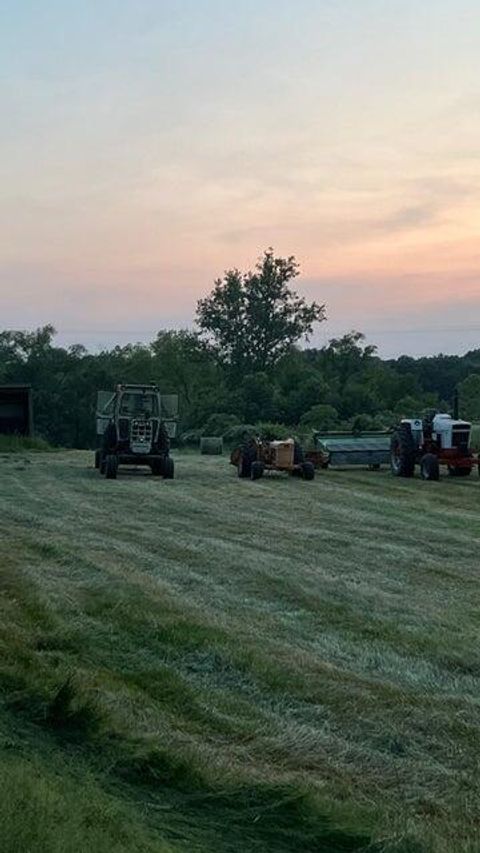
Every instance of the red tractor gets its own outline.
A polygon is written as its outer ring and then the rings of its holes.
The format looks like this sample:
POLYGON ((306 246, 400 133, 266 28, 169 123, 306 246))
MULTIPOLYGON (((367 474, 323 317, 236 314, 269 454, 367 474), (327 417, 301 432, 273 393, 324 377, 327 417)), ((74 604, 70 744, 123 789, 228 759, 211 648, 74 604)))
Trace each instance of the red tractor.
POLYGON ((451 476, 468 476, 474 467, 479 465, 479 458, 470 448, 471 424, 447 413, 432 413, 422 419, 402 419, 391 438, 391 469, 394 476, 410 477, 414 476, 415 464, 419 464, 421 478, 427 480, 439 480, 440 464, 446 465, 451 476))

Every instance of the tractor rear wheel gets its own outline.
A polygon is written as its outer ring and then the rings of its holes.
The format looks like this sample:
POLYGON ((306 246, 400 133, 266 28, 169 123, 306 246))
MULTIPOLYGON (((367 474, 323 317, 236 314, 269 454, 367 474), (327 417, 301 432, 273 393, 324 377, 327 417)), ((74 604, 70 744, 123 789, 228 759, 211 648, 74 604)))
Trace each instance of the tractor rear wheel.
POLYGON ((302 476, 304 480, 310 481, 314 479, 315 475, 315 469, 313 463, 309 461, 305 461, 302 465, 302 476))
POLYGON ((449 465, 448 468, 448 472, 450 476, 462 477, 469 476, 471 472, 471 467, 460 467, 449 465))
POLYGON ((422 479, 426 480, 439 481, 440 471, 438 458, 435 454, 427 453, 422 458, 420 462, 420 474, 422 479))
POLYGON ((241 446, 237 469, 239 478, 249 478, 251 475, 251 471, 252 465, 255 460, 255 450, 247 444, 241 446))
POLYGON ((259 479, 263 476, 264 470, 264 466, 263 462, 259 461, 254 461, 251 465, 250 476, 253 481, 259 479))
POLYGON ((163 479, 174 479, 174 463, 173 459, 169 456, 164 458, 162 466, 163 472, 163 479))
POLYGON ((96 470, 100 468, 101 456, 101 452, 98 448, 95 452, 94 466, 96 470))
POLYGON ((391 437, 391 471, 395 476, 410 477, 414 476, 415 462, 415 445, 409 424, 401 425, 391 437))
POLYGON ((108 454, 105 461, 105 473, 106 479, 116 479, 118 470, 118 460, 116 454, 108 454))

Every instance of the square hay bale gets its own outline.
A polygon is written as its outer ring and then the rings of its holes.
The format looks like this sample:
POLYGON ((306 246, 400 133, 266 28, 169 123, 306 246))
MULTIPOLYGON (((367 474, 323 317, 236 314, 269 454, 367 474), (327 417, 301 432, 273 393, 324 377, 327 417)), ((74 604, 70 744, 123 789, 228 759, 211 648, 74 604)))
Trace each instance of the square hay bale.
POLYGON ((202 455, 222 455, 223 451, 223 437, 202 437, 200 441, 200 451, 202 455))

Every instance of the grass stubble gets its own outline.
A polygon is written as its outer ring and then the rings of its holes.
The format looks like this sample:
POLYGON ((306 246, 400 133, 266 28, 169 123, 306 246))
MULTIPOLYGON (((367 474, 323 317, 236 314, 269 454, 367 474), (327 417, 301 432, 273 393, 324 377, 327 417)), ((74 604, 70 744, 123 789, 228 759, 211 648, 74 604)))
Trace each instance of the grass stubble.
POLYGON ((92 467, 89 453, 68 453, 0 456, 0 530, 2 545, 0 584, 0 845, 2 851, 209 851, 391 851, 395 853, 472 853, 479 850, 479 686, 480 680, 478 566, 480 484, 476 480, 398 481, 385 472, 323 471, 312 484, 276 476, 254 484, 238 480, 223 458, 178 455, 176 480, 168 483, 139 472, 122 474, 117 481, 104 481, 92 467))

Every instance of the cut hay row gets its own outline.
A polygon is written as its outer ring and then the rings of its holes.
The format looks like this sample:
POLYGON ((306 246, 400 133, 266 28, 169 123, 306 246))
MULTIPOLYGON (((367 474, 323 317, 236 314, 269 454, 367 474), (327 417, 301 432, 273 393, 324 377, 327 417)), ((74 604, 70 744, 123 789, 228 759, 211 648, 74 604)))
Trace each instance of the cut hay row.
POLYGON ((53 797, 58 806, 45 812, 47 824, 57 821, 60 840, 84 821, 104 836, 99 849, 200 851, 340 851, 365 849, 472 853, 478 843, 478 766, 480 659, 478 648, 478 565, 480 484, 477 477, 433 484, 392 478, 388 471, 326 471, 310 484, 280 474, 255 483, 239 479, 226 458, 178 455, 176 481, 161 481, 147 473, 126 473, 114 482, 103 480, 91 466, 91 454, 75 452, 1 458, 0 519, 3 553, 0 635, 3 744, 0 759, 11 793, 0 808, 6 826, 18 814, 21 776, 30 770, 29 799, 34 804, 53 797), (138 827, 138 843, 117 814, 133 815, 138 827), (88 779, 77 808, 71 806, 80 780, 88 779))

